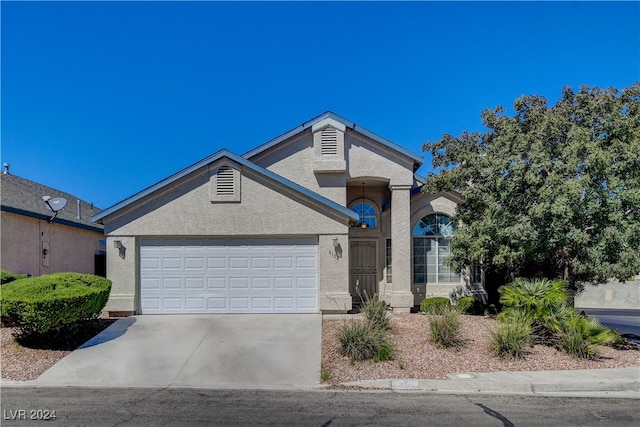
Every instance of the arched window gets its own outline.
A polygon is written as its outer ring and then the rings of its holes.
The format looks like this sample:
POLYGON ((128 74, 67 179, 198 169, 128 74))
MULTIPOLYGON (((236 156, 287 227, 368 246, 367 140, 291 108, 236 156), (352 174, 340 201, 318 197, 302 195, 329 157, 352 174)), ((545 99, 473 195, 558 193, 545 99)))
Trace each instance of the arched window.
POLYGON ((451 254, 450 243, 451 239, 455 233, 455 225, 450 217, 438 213, 425 216, 415 225, 413 232, 413 284, 440 283, 456 283, 460 281, 460 274, 453 272, 451 268, 444 263, 445 259, 451 254))
POLYGON ((357 203, 350 208, 360 216, 359 220, 355 225, 356 227, 367 228, 377 228, 377 217, 375 208, 367 202, 363 201, 357 203))

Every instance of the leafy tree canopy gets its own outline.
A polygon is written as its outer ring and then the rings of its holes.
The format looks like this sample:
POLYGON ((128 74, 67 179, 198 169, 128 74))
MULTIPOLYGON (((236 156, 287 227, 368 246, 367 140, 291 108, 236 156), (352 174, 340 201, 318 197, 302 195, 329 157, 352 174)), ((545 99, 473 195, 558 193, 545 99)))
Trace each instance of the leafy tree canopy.
POLYGON ((523 96, 514 102, 515 116, 509 117, 501 106, 482 113, 483 123, 489 129, 483 133, 464 132, 458 137, 446 134, 438 142, 427 142, 422 149, 432 152, 434 171, 427 179, 425 192, 458 190, 464 201, 458 206, 456 217, 460 224, 452 244, 451 265, 459 270, 467 265, 481 262, 489 272, 499 272, 507 281, 519 276, 530 277, 564 278, 573 289, 587 283, 602 283, 612 278, 625 281, 640 273, 640 82, 624 90, 582 86, 578 92, 565 88, 559 101, 551 108, 542 96, 523 96))

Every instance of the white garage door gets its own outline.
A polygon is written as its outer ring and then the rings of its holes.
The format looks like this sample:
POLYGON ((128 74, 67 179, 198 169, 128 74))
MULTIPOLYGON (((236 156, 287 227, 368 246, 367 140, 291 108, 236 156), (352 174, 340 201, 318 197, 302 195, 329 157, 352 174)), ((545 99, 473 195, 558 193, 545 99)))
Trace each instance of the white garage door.
POLYGON ((140 249, 140 301, 142 314, 193 313, 318 313, 317 258, 317 243, 313 240, 253 240, 200 241, 194 240, 166 240, 142 241, 140 249))

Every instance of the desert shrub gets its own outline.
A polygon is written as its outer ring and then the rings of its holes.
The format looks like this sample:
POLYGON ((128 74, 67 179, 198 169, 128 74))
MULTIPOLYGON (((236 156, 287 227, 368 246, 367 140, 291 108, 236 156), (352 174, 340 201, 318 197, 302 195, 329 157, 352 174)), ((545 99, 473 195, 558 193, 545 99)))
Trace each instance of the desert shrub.
POLYGON ((3 285, 7 283, 9 283, 18 279, 26 278, 27 276, 23 274, 15 274, 5 270, 0 270, 0 284, 3 285))
POLYGON ((543 317, 553 308, 567 305, 568 300, 565 281, 553 281, 546 279, 536 279, 531 281, 519 278, 512 283, 499 289, 500 297, 500 303, 504 306, 518 308, 535 312, 538 317, 543 317))
POLYGON ((373 326, 385 330, 389 330, 391 327, 390 322, 389 305, 375 296, 373 297, 365 297, 364 304, 361 308, 361 310, 366 320, 373 326))
POLYGON ((527 348, 531 345, 531 328, 525 323, 507 323, 500 326, 498 329, 491 331, 490 336, 489 348, 494 355, 503 358, 525 358, 527 348))
POLYGON ((438 314, 442 312, 446 309, 451 306, 449 298, 443 297, 430 297, 423 300, 420 305, 420 311, 427 314, 438 314))
POLYGON ((391 356, 391 346, 387 340, 385 330, 374 326, 369 321, 351 321, 349 322, 344 322, 338 330, 338 337, 341 347, 341 353, 351 358, 358 361, 374 359, 381 360, 388 360, 391 356))
POLYGON ((567 352, 569 355, 580 358, 594 358, 597 353, 594 346, 590 344, 586 338, 582 334, 578 327, 571 325, 566 328, 560 335, 560 339, 563 350, 567 352))
POLYGON ((456 306, 461 313, 466 314, 477 315, 484 314, 485 309, 483 303, 479 300, 472 296, 464 296, 456 301, 456 306))
POLYGON ((557 347, 576 357, 589 358, 596 356, 596 345, 615 343, 618 339, 617 333, 608 328, 603 326, 595 319, 587 319, 577 314, 574 308, 568 306, 568 297, 566 291, 566 283, 562 281, 551 281, 546 279, 529 281, 522 279, 517 279, 514 283, 499 290, 501 296, 500 301, 504 306, 504 311, 497 316, 499 321, 509 324, 522 324, 530 326, 532 342, 557 347))
POLYGON ((0 315, 18 326, 20 335, 37 334, 44 334, 71 328, 81 320, 95 317, 100 312, 107 302, 111 286, 111 281, 105 278, 93 275, 74 273, 56 273, 43 276, 19 279, 3 286, 0 298, 0 315))
POLYGON ((431 340, 436 346, 441 348, 454 347, 459 344, 460 316, 460 312, 452 306, 446 306, 440 310, 438 314, 429 314, 429 324, 431 335, 431 340))
POLYGON ((560 333, 560 339, 562 347, 567 353, 575 357, 584 358, 595 358, 598 354, 596 345, 613 344, 619 341, 619 335, 614 331, 604 326, 595 318, 588 319, 584 317, 575 315, 563 325, 563 329, 560 333))

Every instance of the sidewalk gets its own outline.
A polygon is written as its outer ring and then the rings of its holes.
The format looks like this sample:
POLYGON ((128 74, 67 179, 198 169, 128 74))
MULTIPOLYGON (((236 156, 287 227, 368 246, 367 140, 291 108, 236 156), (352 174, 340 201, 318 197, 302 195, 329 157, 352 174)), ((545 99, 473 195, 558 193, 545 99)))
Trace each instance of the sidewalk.
MULTIPOLYGON (((381 379, 350 382, 342 385, 351 389, 402 392, 428 392, 448 394, 510 394, 577 397, 627 398, 640 399, 640 367, 630 368, 589 370, 542 371, 475 373, 452 374, 445 380, 403 379, 381 379)), ((14 381, 1 379, 0 387, 66 387, 70 384, 56 384, 37 380, 29 381, 14 381)), ((305 388, 297 388, 294 390, 333 390, 321 384, 317 387, 305 388)), ((169 385, 168 388, 185 388, 178 385, 169 385)), ((98 387, 110 387, 105 384, 97 384, 98 387)))
POLYGON ((640 367, 617 369, 548 371, 475 373, 452 374, 447 380, 395 379, 360 381, 345 383, 345 386, 366 389, 403 391, 427 391, 431 392, 464 394, 471 393, 504 394, 554 395, 590 397, 619 397, 640 399, 640 367))

